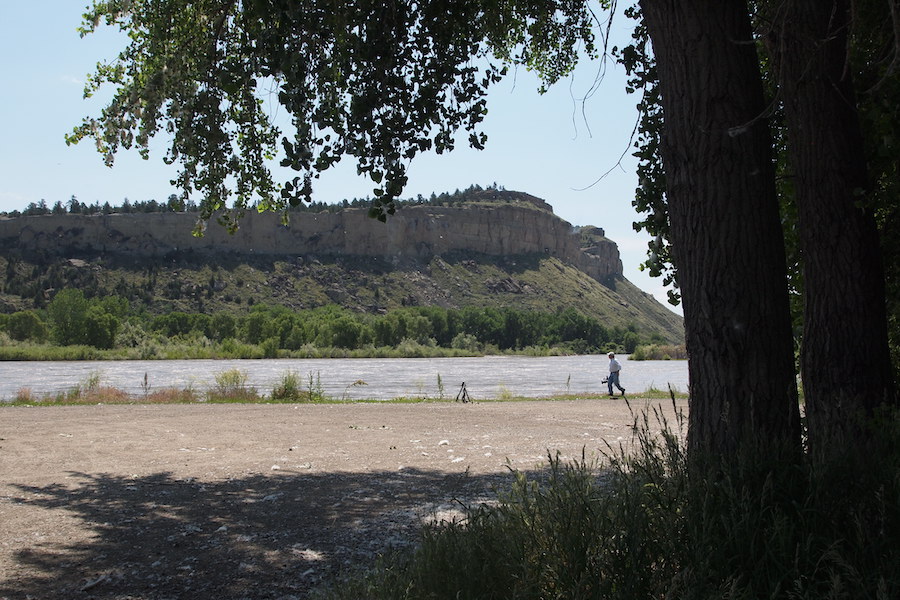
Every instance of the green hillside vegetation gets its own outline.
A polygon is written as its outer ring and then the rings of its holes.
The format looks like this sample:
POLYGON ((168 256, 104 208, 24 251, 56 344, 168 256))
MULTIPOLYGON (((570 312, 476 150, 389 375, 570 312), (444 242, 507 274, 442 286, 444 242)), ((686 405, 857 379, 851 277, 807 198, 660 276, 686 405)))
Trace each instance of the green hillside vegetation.
POLYGON ((80 289, 88 300, 116 296, 126 301, 132 314, 150 317, 177 312, 211 315, 224 313, 239 317, 248 314, 258 303, 293 311, 338 305, 357 315, 379 315, 403 307, 438 307, 448 309, 483 307, 555 314, 568 309, 595 320, 607 330, 634 331, 640 342, 681 343, 682 335, 680 319, 623 278, 612 278, 605 286, 556 258, 544 256, 486 257, 435 257, 427 264, 391 264, 376 258, 295 259, 290 261, 234 255, 214 259, 187 254, 136 261, 113 256, 76 258, 29 259, 9 256, 0 258, 0 302, 5 313, 46 309, 61 288, 80 289))

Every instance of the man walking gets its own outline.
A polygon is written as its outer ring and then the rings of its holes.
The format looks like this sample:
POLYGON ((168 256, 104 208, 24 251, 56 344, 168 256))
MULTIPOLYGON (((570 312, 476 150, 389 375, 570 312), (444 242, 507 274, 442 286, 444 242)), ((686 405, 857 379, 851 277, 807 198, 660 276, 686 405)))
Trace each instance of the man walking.
POLYGON ((614 385, 621 391, 623 398, 625 395, 625 388, 620 385, 619 377, 621 369, 621 364, 616 360, 614 352, 610 352, 607 357, 610 359, 609 368, 609 375, 607 379, 610 398, 614 396, 613 385, 614 385))

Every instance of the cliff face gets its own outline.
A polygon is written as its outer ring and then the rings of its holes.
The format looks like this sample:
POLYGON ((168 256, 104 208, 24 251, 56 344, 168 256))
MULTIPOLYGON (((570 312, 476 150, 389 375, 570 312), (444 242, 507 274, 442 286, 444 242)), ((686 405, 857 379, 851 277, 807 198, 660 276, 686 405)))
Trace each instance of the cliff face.
POLYGON ((494 256, 537 254, 549 255, 572 265, 599 282, 622 274, 622 265, 616 244, 602 236, 602 231, 592 227, 591 243, 583 248, 581 231, 532 201, 494 204, 476 204, 450 207, 423 205, 402 207, 385 224, 370 218, 364 209, 348 209, 335 213, 294 213, 288 226, 281 225, 279 215, 248 213, 236 234, 230 235, 221 227, 211 224, 202 238, 192 237, 195 215, 179 213, 88 215, 44 215, 0 220, 0 244, 5 248, 62 254, 85 253, 106 253, 153 257, 164 256, 174 251, 192 250, 202 254, 229 253, 280 256, 326 255, 333 256, 368 256, 391 260, 407 258, 426 261, 433 257, 453 252, 468 252, 494 256))

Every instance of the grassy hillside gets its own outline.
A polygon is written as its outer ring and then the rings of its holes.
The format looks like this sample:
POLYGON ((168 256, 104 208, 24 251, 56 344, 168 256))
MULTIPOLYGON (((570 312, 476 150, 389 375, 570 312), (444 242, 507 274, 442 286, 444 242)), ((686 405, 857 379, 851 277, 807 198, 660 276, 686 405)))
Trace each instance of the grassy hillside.
POLYGON ((129 299, 134 307, 157 315, 175 310, 190 312, 244 312, 257 303, 286 306, 293 309, 310 308, 335 303, 359 312, 378 313, 401 306, 431 305, 452 308, 475 306, 511 307, 552 312, 570 307, 597 318, 607 327, 632 328, 647 337, 656 334, 668 343, 683 343, 682 319, 623 278, 611 278, 603 284, 555 258, 542 255, 520 255, 501 258, 460 254, 433 258, 428 263, 395 262, 365 257, 298 257, 291 259, 229 254, 211 258, 184 252, 161 259, 130 259, 111 256, 48 257, 18 256, 12 251, 0 258, 0 312, 43 307, 58 289, 75 286, 90 296, 118 295, 129 299))

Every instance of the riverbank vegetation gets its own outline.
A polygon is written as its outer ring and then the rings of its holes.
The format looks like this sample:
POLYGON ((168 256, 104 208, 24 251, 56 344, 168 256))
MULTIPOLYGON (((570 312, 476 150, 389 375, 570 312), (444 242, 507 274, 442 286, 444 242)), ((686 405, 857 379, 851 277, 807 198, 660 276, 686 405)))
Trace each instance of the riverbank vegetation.
POLYGON ((636 360, 640 361, 647 360, 687 360, 687 354, 685 345, 675 345, 652 344, 637 346, 629 356, 629 360, 636 360))
POLYGON ((571 308, 552 313, 511 308, 477 307, 450 309, 439 307, 404 307, 377 314, 358 313, 336 305, 300 310, 257 304, 245 312, 190 313, 177 311, 156 315, 133 309, 128 300, 119 296, 87 298, 81 290, 68 288, 59 291, 45 309, 19 311, 8 315, 0 314, 0 360, 88 360, 123 359, 262 358, 440 357, 511 353, 534 355, 587 354, 612 350, 629 353, 641 344, 662 341, 656 336, 641 335, 636 326, 610 327, 571 308))

